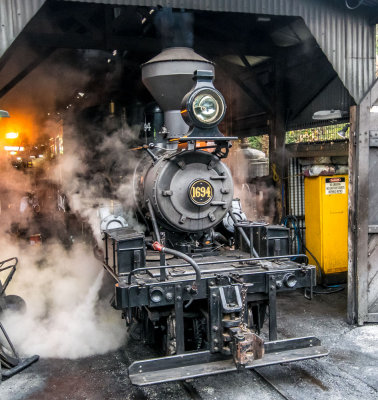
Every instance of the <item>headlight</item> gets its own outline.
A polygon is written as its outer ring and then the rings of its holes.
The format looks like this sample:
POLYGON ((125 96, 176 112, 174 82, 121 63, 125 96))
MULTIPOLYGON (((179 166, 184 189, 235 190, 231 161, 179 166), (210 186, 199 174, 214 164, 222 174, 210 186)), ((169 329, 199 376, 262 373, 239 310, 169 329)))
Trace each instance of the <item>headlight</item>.
POLYGON ((223 106, 222 102, 219 98, 219 96, 215 97, 213 92, 211 95, 210 93, 201 93, 196 96, 193 101, 192 106, 193 111, 194 115, 198 120, 207 124, 212 123, 218 120, 221 113, 222 106, 223 106))
POLYGON ((181 113, 186 121, 190 126, 196 126, 204 128, 210 128, 219 124, 223 118, 225 113, 225 102, 223 97, 217 89, 209 87, 203 87, 205 88, 194 89, 184 100, 181 113))

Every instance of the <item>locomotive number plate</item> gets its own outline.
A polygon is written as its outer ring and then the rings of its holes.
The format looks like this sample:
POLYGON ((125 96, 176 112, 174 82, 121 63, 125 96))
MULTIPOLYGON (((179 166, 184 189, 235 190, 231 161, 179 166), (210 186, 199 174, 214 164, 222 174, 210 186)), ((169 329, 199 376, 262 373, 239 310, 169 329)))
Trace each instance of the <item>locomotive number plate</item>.
POLYGON ((213 188, 211 184, 207 181, 203 179, 197 179, 190 184, 189 189, 189 197, 192 202, 197 205, 201 206, 210 203, 213 198, 213 188))

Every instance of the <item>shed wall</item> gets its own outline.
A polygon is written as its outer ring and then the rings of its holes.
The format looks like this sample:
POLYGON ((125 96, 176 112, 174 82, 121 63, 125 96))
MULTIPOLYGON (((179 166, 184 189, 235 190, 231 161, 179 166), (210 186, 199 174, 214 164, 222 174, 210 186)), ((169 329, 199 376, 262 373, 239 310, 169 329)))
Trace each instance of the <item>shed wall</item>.
POLYGON ((46 0, 0 0, 0 57, 3 55, 26 25, 37 12, 46 0))

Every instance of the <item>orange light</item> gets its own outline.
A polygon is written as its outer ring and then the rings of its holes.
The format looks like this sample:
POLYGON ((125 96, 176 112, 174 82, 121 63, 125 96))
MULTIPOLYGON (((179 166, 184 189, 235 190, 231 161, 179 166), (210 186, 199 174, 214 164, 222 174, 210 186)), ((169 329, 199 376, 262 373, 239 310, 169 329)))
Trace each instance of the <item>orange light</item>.
POLYGON ((6 138, 7 139, 15 139, 20 135, 16 132, 9 132, 5 134, 6 138))

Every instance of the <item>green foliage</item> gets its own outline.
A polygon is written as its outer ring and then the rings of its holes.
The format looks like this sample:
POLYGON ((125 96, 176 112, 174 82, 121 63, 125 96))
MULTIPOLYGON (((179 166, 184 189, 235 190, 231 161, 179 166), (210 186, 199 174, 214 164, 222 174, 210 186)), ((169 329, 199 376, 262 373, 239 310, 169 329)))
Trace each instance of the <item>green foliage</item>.
POLYGON ((248 138, 248 142, 250 147, 258 150, 262 150, 262 136, 253 136, 248 138))
MULTIPOLYGON (((290 131, 286 132, 286 144, 295 143, 308 143, 335 140, 344 140, 336 133, 339 131, 345 126, 345 122, 340 124, 338 124, 320 127, 316 127, 298 130, 290 131)), ((346 133, 346 138, 349 138, 349 129, 346 133)))

